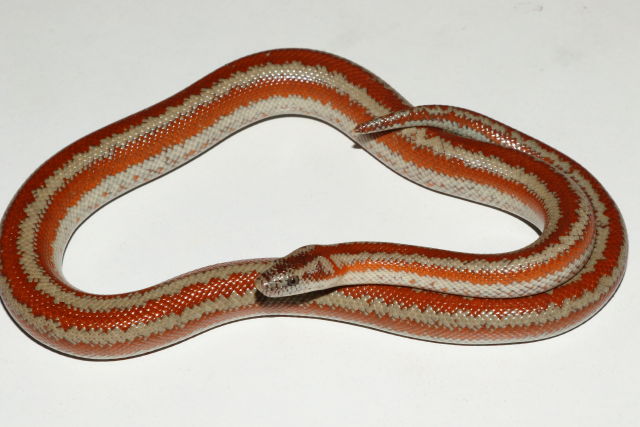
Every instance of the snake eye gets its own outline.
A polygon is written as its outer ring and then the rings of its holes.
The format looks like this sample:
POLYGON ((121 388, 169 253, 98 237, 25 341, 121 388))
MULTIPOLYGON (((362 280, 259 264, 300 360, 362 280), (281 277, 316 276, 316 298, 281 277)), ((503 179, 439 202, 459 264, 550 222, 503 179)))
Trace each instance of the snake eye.
POLYGON ((287 278, 287 286, 294 286, 298 284, 299 282, 299 277, 297 276, 291 276, 287 278))

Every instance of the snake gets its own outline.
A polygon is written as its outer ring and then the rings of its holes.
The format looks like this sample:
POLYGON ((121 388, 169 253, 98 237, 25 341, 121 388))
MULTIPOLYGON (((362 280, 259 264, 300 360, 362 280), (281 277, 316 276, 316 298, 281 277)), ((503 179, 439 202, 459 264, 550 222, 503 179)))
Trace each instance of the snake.
MULTIPOLYGON (((627 261, 628 240, 621 213, 603 186, 580 164, 546 144, 493 119, 467 109, 444 105, 413 105, 377 76, 347 59, 319 51, 303 49, 276 49, 246 56, 225 65, 167 99, 98 130, 67 146, 41 165, 18 190, 4 214, 0 228, 0 295, 7 312, 24 332, 46 347, 66 355, 84 359, 123 359, 156 351, 227 323, 243 319, 270 316, 314 317, 359 325, 402 336, 433 342, 482 345, 537 341, 561 334, 587 321, 608 302, 621 282, 627 261), (112 200, 179 167, 244 128, 275 116, 310 117, 332 126, 395 173, 424 188, 494 208, 520 218, 537 231, 537 240, 522 248, 504 253, 468 253, 389 242, 354 242, 306 245, 285 256, 227 262, 202 268, 135 291, 108 295, 85 292, 66 280, 62 270, 65 249, 75 230, 93 213, 112 200)), ((390 201, 380 200, 381 210, 390 201)))

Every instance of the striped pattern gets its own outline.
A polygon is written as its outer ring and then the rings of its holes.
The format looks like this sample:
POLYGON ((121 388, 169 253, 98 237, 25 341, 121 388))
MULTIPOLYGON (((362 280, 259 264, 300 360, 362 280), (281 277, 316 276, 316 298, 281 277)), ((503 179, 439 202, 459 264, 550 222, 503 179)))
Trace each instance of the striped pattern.
POLYGON ((289 49, 258 53, 230 63, 165 101, 97 131, 68 146, 42 165, 24 184, 8 208, 0 228, 0 296, 11 315, 34 338, 59 351, 85 358, 122 358, 157 350, 229 321, 265 315, 298 315, 340 320, 426 340, 472 344, 531 341, 557 335, 585 321, 607 302, 620 282, 626 264, 627 242, 623 221, 613 201, 597 181, 577 163, 540 142, 480 114, 448 106, 413 107, 380 79, 351 62, 322 52, 289 49), (512 212, 542 230, 536 243, 506 254, 467 254, 391 243, 359 242, 304 247, 281 259, 249 260, 207 267, 142 290, 118 295, 90 295, 71 286, 60 273, 64 249, 78 224, 110 200, 177 167, 210 148, 234 132, 260 120, 285 114, 310 115, 339 129, 391 169, 422 186, 512 212))

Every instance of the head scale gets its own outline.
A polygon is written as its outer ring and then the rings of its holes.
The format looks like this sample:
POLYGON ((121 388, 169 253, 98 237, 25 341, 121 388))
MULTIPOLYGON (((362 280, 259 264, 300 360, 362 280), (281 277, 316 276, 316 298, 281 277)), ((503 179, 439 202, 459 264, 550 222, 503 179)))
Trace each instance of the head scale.
POLYGON ((283 297, 301 294, 337 286, 332 263, 324 256, 319 253, 321 247, 317 245, 309 245, 301 248, 284 257, 279 259, 259 276, 255 283, 256 288, 264 295, 270 297, 283 297))

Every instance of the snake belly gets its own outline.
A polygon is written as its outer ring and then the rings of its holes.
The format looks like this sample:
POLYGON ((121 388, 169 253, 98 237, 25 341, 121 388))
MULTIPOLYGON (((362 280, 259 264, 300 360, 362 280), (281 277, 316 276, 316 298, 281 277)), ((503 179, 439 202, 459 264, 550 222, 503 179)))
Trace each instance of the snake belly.
POLYGON ((623 220, 613 200, 593 176, 573 160, 541 142, 480 114, 452 106, 413 106, 382 80, 354 63, 331 54, 303 49, 281 49, 250 55, 222 67, 170 98, 85 136, 54 155, 28 178, 7 208, 0 227, 0 296, 9 313, 26 333, 50 348, 74 356, 92 359, 118 359, 148 353, 234 320, 271 315, 290 315, 339 320, 422 340, 466 344, 491 344, 533 341, 561 334, 590 318, 610 299, 622 279, 627 259, 627 239, 623 220), (75 229, 94 212, 113 199, 168 172, 216 145, 234 132, 267 118, 291 114, 316 118, 338 129, 393 171, 424 187, 508 211, 540 229, 539 239, 522 249, 502 254, 469 254, 393 243, 361 242, 305 246, 282 258, 244 260, 206 267, 140 290, 116 295, 97 295, 81 291, 65 280, 62 271, 63 252, 75 229))

